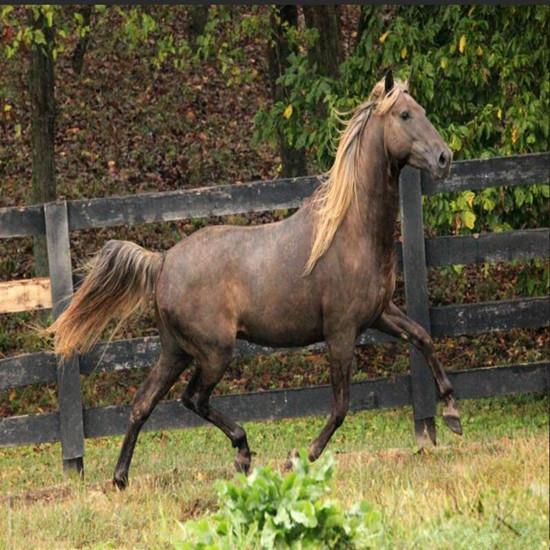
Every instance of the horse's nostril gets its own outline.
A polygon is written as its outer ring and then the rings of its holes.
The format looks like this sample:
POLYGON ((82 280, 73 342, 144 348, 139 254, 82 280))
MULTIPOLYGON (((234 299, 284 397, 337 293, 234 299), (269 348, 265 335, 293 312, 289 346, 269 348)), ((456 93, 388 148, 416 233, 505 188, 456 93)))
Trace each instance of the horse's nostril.
POLYGON ((446 166, 447 162, 447 156, 442 152, 439 157, 439 163, 441 167, 446 166))

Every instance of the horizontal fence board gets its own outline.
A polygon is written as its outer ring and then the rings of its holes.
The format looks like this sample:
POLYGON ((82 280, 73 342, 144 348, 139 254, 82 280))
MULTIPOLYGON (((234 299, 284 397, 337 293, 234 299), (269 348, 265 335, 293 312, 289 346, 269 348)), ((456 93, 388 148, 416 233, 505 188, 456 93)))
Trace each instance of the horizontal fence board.
MULTIPOLYGON (((267 391, 214 397, 212 401, 213 405, 239 421, 251 421, 299 417, 313 415, 324 415, 329 413, 331 391, 329 385, 305 388, 267 391)), ((492 396, 543 392, 548 390, 550 362, 535 363, 481 368, 448 373, 460 399, 473 399, 492 396)), ((410 376, 402 374, 394 379, 376 379, 351 384, 351 409, 355 411, 380 408, 393 408, 411 404, 410 376)), ((0 447, 51 442, 59 439, 59 420, 58 413, 41 414, 7 418, 0 420, 0 447)), ((122 434, 126 431, 130 410, 129 406, 112 406, 100 408, 91 408, 84 411, 85 434, 87 438, 122 434)), ((159 404, 143 429, 152 430, 195 427, 206 423, 188 411, 177 401, 166 401, 159 404)))
POLYGON ((136 338, 125 340, 120 340, 98 345, 88 353, 80 357, 80 370, 81 374, 88 375, 95 371, 107 372, 149 367, 156 362, 160 354, 160 342, 158 336, 152 337, 136 338))
POLYGON ((303 177, 218 186, 158 193, 148 193, 131 196, 116 196, 93 199, 76 200, 68 203, 70 226, 71 230, 122 225, 131 225, 155 222, 165 222, 191 218, 197 218, 299 207, 304 199, 313 193, 320 180, 314 176, 303 177))
MULTIPOLYGON (((548 325, 550 317, 550 298, 544 297, 435 307, 430 308, 431 325, 433 337, 445 337, 519 328, 538 328, 548 325)), ((111 371, 150 367, 158 358, 160 351, 158 337, 146 337, 101 344, 89 353, 81 357, 80 364, 81 374, 88 375, 95 371, 111 371)), ((55 355, 50 352, 39 352, 0 360, 0 390, 35 383, 49 383, 55 381, 55 355)), ((237 340, 234 357, 238 359, 277 352, 284 353, 301 351, 318 352, 325 350, 325 344, 321 343, 303 348, 273 348, 252 344, 242 340, 237 340)), ((366 330, 357 341, 358 345, 385 343, 398 340, 374 330, 366 330)))
POLYGON ((7 313, 12 313, 40 309, 52 308, 50 279, 43 277, 36 277, 38 278, 15 280, 4 282, 0 282, 0 294, 1 298, 0 305, 0 314, 7 313))
POLYGON ((545 361, 536 363, 518 364, 502 367, 488 367, 449 373, 450 378, 453 385, 458 399, 474 399, 519 393, 532 393, 548 391, 550 362, 545 361))
MULTIPOLYGON (((187 218, 215 216, 285 208, 298 207, 314 190, 319 184, 319 177, 314 176, 303 177, 183 190, 135 195, 72 200, 68 202, 69 216, 71 230, 178 220, 187 218)), ((459 191, 505 185, 522 185, 547 182, 550 152, 543 153, 453 162, 450 176, 441 182, 433 182, 427 173, 423 173, 422 186, 424 194, 459 191)), ((0 208, 0 238, 20 237, 45 233, 43 205, 0 208)))
MULTIPOLYGON (((313 415, 324 415, 330 413, 331 391, 329 385, 323 386, 283 390, 274 390, 237 395, 215 396, 211 401, 213 407, 241 422, 290 418, 313 415)), ((384 407, 386 408, 403 406, 410 402, 410 383, 408 377, 400 377, 394 381, 382 379, 356 383, 351 386, 351 410, 360 410, 384 407)), ((85 411, 85 429, 86 437, 99 437, 124 433, 127 427, 130 411, 130 406, 89 409, 85 411)), ((194 427, 208 423, 189 411, 178 401, 167 401, 159 404, 143 428, 149 430, 194 427)))
POLYGON ((55 355, 51 352, 39 352, 35 353, 25 354, 0 360, 0 391, 12 388, 20 387, 32 384, 43 384, 56 382, 56 364, 55 355))
POLYGON ((58 412, 47 413, 32 415, 17 416, 0 419, 0 447, 17 446, 31 444, 49 443, 59 441, 60 437, 60 425, 58 412))
MULTIPOLYGON (((160 342, 157 336, 115 341, 98 345, 88 353, 80 357, 80 374, 89 375, 95 372, 109 372, 133 369, 149 368, 155 363, 160 354, 160 342)), ((36 352, 38 353, 25 354, 0 360, 0 391, 5 389, 14 388, 37 383, 51 383, 56 382, 56 367, 55 354, 51 352, 36 352)), ((303 348, 274 348, 252 344, 242 340, 237 340, 234 352, 234 359, 241 359, 263 354, 302 352, 321 352, 326 350, 326 343, 321 343, 303 348)), ((366 330, 357 341, 357 345, 374 344, 398 340, 375 330, 366 330)))
POLYGON ((501 186, 512 186, 542 183, 547 183, 549 179, 550 152, 539 153, 505 157, 496 157, 488 159, 479 159, 453 162, 450 175, 441 182, 433 181, 426 172, 422 172, 422 192, 427 195, 445 192, 455 192, 469 190, 477 190, 490 187, 501 186))
POLYGON ((550 248, 550 232, 548 228, 522 230, 498 233, 486 233, 475 235, 453 236, 445 236, 426 239, 426 257, 428 266, 432 267, 456 264, 470 264, 488 262, 503 262, 517 260, 527 260, 548 257, 550 248))
MULTIPOLYGON (((550 298, 527 298, 525 299, 434 307, 430 309, 432 334, 436 337, 454 336, 514 328, 539 328, 548 324, 550 315, 550 298)), ((116 341, 100 345, 80 358, 80 374, 88 375, 95 371, 114 371, 137 368, 148 368, 159 358, 160 347, 158 336, 116 341)), ((55 382, 55 355, 50 352, 38 352, 0 360, 0 390, 37 383, 48 383, 55 382)), ((273 348, 253 344, 238 339, 233 358, 240 359, 262 354, 297 352, 320 352, 326 349, 325 343, 320 343, 304 348, 273 348)), ((396 339, 375 330, 366 330, 357 341, 357 345, 376 344, 398 341, 396 339)))
POLYGON ((436 337, 446 337, 480 333, 517 328, 540 328, 548 325, 550 317, 550 297, 537 297, 511 300, 436 307, 430 308, 430 312, 432 335, 436 337))
POLYGON ((0 208, 0 238, 10 238, 27 236, 45 234, 45 227, 42 204, 23 207, 8 207, 0 208))
MULTIPOLYGON (((160 345, 159 340, 157 336, 116 341, 105 344, 101 344, 85 355, 81 356, 81 374, 88 375, 97 370, 104 372, 149 367, 158 359, 160 352, 160 345)), ((259 355, 267 355, 275 353, 320 352, 327 350, 324 342, 304 347, 286 348, 275 348, 255 344, 242 340, 237 340, 234 352, 233 358, 238 360, 259 355)), ((398 341, 397 339, 376 330, 367 330, 358 338, 357 345, 376 344, 398 341)))

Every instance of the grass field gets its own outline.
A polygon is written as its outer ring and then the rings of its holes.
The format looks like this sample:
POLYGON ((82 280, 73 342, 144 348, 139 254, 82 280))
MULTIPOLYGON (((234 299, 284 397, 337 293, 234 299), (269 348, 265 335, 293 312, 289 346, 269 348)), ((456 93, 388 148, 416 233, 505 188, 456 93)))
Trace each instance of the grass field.
MULTIPOLYGON (((329 446, 338 461, 331 494, 347 505, 362 499, 368 500, 382 513, 386 548, 547 549, 549 512, 548 399, 542 396, 493 399, 462 403, 465 436, 459 439, 439 425, 439 446, 429 453, 416 454, 411 430, 410 409, 362 412, 350 415, 329 446)), ((86 480, 64 480, 60 466, 60 446, 56 444, 0 450, 0 548, 12 549, 113 548, 165 548, 167 533, 179 533, 177 522, 216 510, 215 480, 231 478, 233 451, 223 435, 210 427, 183 431, 143 433, 137 446, 128 490, 122 494, 111 489, 110 480, 120 443, 120 437, 86 441, 86 480), (162 529, 161 516, 167 521, 162 529)), ((307 444, 323 425, 322 417, 296 420, 247 424, 250 444, 256 452, 255 464, 280 466, 289 449, 307 444)))

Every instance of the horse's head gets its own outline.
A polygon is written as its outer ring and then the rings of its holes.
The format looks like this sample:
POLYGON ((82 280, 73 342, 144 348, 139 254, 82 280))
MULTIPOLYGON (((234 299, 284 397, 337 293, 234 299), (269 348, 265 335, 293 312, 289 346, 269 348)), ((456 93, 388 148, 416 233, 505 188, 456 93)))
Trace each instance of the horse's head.
POLYGON ((387 103, 388 107, 385 113, 384 128, 384 141, 385 148, 392 160, 397 161, 400 165, 407 164, 417 168, 428 170, 435 179, 445 178, 449 173, 452 157, 452 152, 426 116, 425 111, 409 94, 406 85, 394 83, 392 72, 388 71, 384 80, 383 90, 378 91, 385 96, 381 100, 381 105, 388 99, 387 103))

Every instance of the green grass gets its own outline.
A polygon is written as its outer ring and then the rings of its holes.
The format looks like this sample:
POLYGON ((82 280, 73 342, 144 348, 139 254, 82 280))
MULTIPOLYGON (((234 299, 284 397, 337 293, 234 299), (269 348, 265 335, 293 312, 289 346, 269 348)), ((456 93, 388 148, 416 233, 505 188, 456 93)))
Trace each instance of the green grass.
MULTIPOLYGON (((347 504, 366 498, 383 513, 387 548, 546 548, 548 533, 548 401, 546 397, 514 397, 462 403, 465 436, 459 439, 439 424, 439 446, 429 453, 417 455, 411 431, 410 409, 362 412, 350 415, 328 446, 336 455, 338 465, 332 495, 347 504)), ((178 531, 176 522, 215 510, 215 480, 232 477, 233 450, 223 435, 211 427, 180 431, 143 433, 139 440, 130 473, 131 483, 126 493, 115 492, 109 484, 121 441, 120 437, 86 441, 86 480, 63 480, 59 444, 0 450, 0 548, 162 548, 161 513, 167 520, 169 529, 178 531)), ((280 465, 290 448, 307 445, 325 423, 321 417, 294 420, 246 424, 251 446, 257 453, 253 463, 280 465)))

